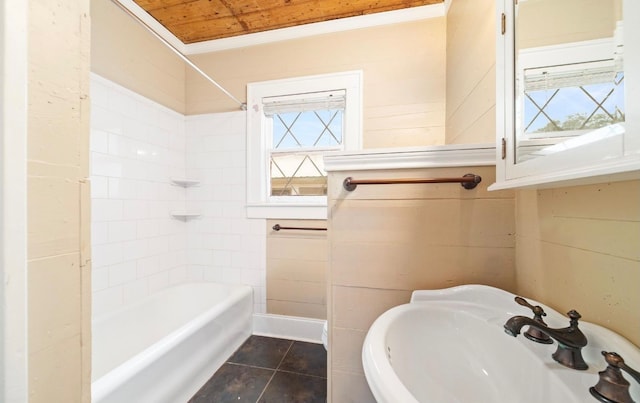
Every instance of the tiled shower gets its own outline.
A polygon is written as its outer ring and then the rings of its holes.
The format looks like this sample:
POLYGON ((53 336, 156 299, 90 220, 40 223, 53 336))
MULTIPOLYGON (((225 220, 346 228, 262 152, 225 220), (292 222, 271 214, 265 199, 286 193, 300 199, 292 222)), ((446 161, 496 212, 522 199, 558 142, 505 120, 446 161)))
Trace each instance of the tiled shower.
POLYGON ((93 315, 98 314, 131 302, 172 284, 190 281, 209 281, 250 284, 254 290, 254 313, 265 313, 265 226, 263 220, 248 220, 245 214, 245 116, 243 112, 221 113, 186 117, 94 74, 91 78, 92 109, 91 122, 91 145, 93 288, 93 315), (197 179, 197 185, 185 187, 175 184, 172 179, 197 179), (200 216, 188 218, 171 216, 174 211, 194 212, 200 216))

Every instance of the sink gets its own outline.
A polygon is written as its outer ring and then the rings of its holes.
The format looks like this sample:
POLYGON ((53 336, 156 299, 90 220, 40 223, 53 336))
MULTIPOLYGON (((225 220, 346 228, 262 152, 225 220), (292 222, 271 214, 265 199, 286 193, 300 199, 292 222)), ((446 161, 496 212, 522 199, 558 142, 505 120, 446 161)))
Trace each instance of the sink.
MULTIPOLYGON (((511 317, 517 315, 531 316, 531 311, 513 302, 515 295, 500 289, 479 285, 466 285, 447 289, 414 291, 410 303, 392 308, 377 318, 367 333, 363 347, 362 357, 365 376, 372 392, 378 403, 479 402, 573 402, 578 403, 597 402, 589 392, 589 388, 598 382, 598 372, 607 367, 600 351, 614 351, 620 354, 629 367, 640 369, 640 350, 627 340, 612 331, 588 322, 580 322, 580 328, 590 342, 581 352, 590 369, 582 371, 567 368, 550 358, 557 346, 534 343, 521 335, 514 338, 504 333, 503 324, 511 317)), ((536 301, 528 300, 532 305, 541 305, 547 314, 545 320, 551 328, 567 327, 569 318, 536 301)), ((630 394, 635 401, 640 401, 640 388, 630 376, 624 375, 631 383, 630 394)))

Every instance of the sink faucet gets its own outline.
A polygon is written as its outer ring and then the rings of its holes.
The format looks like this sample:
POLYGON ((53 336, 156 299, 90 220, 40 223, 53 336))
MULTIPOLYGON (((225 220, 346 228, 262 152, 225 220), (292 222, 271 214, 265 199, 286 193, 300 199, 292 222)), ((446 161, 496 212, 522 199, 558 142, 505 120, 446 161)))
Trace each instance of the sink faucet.
POLYGON ((623 358, 615 352, 609 352, 601 351, 608 365, 604 371, 599 372, 599 380, 597 384, 589 389, 591 394, 599 401, 605 403, 634 403, 629 392, 630 383, 622 376, 621 369, 626 372, 640 384, 640 373, 626 365, 623 358))
POLYGON ((514 337, 518 335, 523 327, 527 325, 544 333, 558 342, 558 347, 556 351, 552 356, 555 361, 570 368, 581 370, 585 370, 589 368, 582 356, 581 351, 582 347, 587 346, 587 338, 578 327, 578 320, 582 317, 577 311, 572 310, 567 313, 570 319, 570 324, 567 328, 553 329, 533 319, 523 316, 515 316, 511 318, 505 323, 504 328, 506 333, 514 337))

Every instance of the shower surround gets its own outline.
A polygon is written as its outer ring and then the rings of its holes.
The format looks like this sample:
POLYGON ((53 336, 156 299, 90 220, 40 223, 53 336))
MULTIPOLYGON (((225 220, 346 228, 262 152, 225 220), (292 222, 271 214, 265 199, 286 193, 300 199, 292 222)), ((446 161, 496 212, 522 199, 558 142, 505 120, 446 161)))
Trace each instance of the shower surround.
POLYGON ((241 283, 251 285, 254 293, 254 313, 265 313, 265 241, 266 231, 263 220, 249 220, 245 218, 245 114, 241 112, 188 116, 173 111, 93 73, 91 79, 91 172, 92 190, 93 314, 100 314, 137 300, 168 286, 185 282, 211 281, 233 284, 241 283), (177 219, 169 214, 175 210, 197 210, 202 215, 194 219, 177 219), (173 184, 171 179, 198 179, 199 185, 186 188, 173 184))

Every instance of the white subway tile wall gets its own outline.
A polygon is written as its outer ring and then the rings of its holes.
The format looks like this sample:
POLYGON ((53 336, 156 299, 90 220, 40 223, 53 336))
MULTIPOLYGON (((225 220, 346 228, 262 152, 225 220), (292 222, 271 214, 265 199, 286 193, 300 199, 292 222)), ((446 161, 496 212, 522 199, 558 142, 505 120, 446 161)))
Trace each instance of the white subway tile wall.
POLYGON ((184 177, 185 173, 185 147, 184 116, 136 94, 96 75, 92 75, 91 84, 92 111, 91 127, 92 235, 92 261, 93 313, 99 314, 145 296, 170 284, 187 280, 186 249, 186 224, 169 216, 169 210, 185 208, 185 190, 171 184, 169 180, 172 176, 184 177))
POLYGON ((192 116, 186 117, 186 177, 200 180, 200 185, 187 188, 186 209, 202 212, 201 218, 187 222, 187 253, 188 275, 191 280, 200 280, 252 285, 254 292, 254 312, 266 313, 266 232, 264 220, 247 219, 245 210, 246 200, 246 119, 245 112, 233 112, 192 116))
POLYGON ((266 236, 264 220, 248 220, 245 213, 245 112, 226 113, 186 117, 92 73, 91 82, 92 111, 91 122, 91 170, 92 190, 93 314, 99 314, 133 301, 170 285, 188 281, 210 281, 248 284, 254 287, 255 312, 264 313, 266 308, 265 292, 266 236), (169 213, 174 210, 198 210, 202 217, 186 220, 173 218, 169 213), (171 178, 199 179, 199 186, 184 188, 171 183, 171 178))

